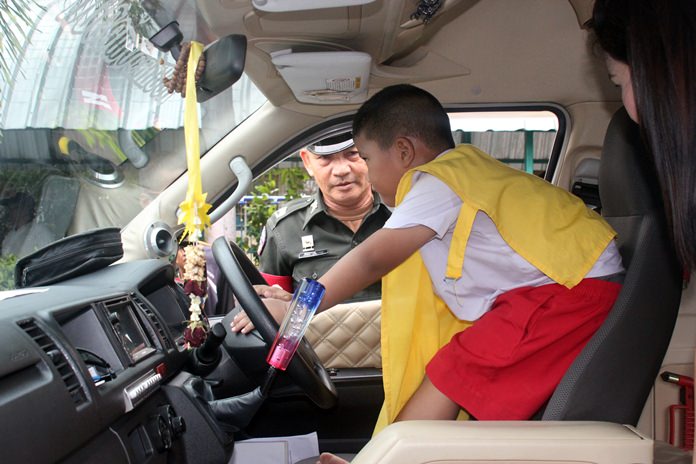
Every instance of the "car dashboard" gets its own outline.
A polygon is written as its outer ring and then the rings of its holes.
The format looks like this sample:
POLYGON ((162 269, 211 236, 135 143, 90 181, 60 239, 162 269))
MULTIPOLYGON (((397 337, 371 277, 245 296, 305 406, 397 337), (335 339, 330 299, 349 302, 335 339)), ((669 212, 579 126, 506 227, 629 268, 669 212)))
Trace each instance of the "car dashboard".
POLYGON ((0 352, 4 360, 0 365, 0 412, 3 424, 11 424, 0 437, 4 462, 152 462, 225 461, 232 451, 233 439, 218 427, 201 402, 185 389, 191 375, 183 371, 190 357, 183 336, 188 317, 186 303, 181 298, 173 279, 173 270, 168 263, 156 260, 143 260, 114 265, 93 273, 51 286, 26 289, 27 293, 3 299, 0 303, 0 352))

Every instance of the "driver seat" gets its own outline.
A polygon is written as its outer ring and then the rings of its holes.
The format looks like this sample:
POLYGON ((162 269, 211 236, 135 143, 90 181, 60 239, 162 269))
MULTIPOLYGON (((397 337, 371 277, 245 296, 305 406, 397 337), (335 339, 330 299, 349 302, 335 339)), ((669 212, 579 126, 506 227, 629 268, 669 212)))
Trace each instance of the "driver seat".
POLYGON ((650 157, 642 143, 638 127, 622 107, 612 117, 604 141, 600 165, 599 186, 603 216, 618 233, 617 241, 626 271, 623 287, 608 317, 571 365, 548 402, 541 420, 602 421, 636 425, 657 375, 671 338, 680 304, 682 285, 682 272, 671 243, 658 183, 650 157))

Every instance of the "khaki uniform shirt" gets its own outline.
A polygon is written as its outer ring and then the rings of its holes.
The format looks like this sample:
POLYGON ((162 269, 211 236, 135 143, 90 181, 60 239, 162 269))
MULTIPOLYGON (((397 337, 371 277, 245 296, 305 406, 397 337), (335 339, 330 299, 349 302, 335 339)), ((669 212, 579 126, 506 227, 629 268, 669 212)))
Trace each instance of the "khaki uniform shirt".
MULTIPOLYGON (((262 234, 259 245, 260 269, 264 273, 281 276, 292 276, 294 288, 303 277, 315 279, 320 277, 345 254, 383 226, 391 213, 374 192, 374 205, 355 234, 345 224, 328 214, 320 192, 313 196, 294 200, 282 207, 269 218, 262 234)), ((381 283, 377 282, 353 296, 349 301, 361 301, 381 298, 381 283)))

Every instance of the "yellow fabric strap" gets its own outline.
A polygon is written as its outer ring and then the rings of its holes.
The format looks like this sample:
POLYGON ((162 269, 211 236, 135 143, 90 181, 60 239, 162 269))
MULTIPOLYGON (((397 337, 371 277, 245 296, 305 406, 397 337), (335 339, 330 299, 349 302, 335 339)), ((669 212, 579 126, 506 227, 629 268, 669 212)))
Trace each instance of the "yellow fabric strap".
POLYGON ((196 92, 195 73, 203 47, 202 43, 192 42, 187 67, 185 107, 185 123, 184 121, 186 154, 188 173, 188 186, 185 200, 180 205, 180 214, 178 220, 178 224, 184 224, 184 230, 181 236, 181 240, 187 237, 193 241, 202 240, 202 233, 210 224, 210 219, 207 213, 212 206, 206 202, 207 194, 202 192, 202 184, 200 163, 199 127, 196 92))
POLYGON ((463 203, 453 232, 453 236, 450 248, 448 254, 448 258, 445 275, 446 279, 459 279, 461 276, 467 242, 476 216, 477 211, 467 203, 463 203))

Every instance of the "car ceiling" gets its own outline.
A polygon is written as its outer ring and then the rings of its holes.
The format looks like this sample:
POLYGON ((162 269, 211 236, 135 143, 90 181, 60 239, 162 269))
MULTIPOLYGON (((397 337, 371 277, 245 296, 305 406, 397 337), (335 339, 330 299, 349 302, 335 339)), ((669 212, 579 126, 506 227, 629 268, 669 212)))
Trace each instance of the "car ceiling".
POLYGON ((369 53, 373 59, 369 88, 370 95, 386 85, 408 82, 420 85, 434 93, 444 103, 554 102, 567 106, 582 102, 618 100, 619 94, 606 77, 601 55, 588 39, 588 33, 579 26, 587 21, 593 0, 446 0, 437 15, 428 24, 409 19, 418 2, 414 0, 377 0, 367 5, 278 13, 265 12, 254 9, 250 0, 197 0, 197 9, 213 34, 219 36, 235 33, 244 33, 249 41, 246 72, 274 105, 303 113, 324 116, 350 111, 356 106, 299 104, 271 62, 270 52, 290 48, 294 51, 320 51, 353 50, 369 53))

